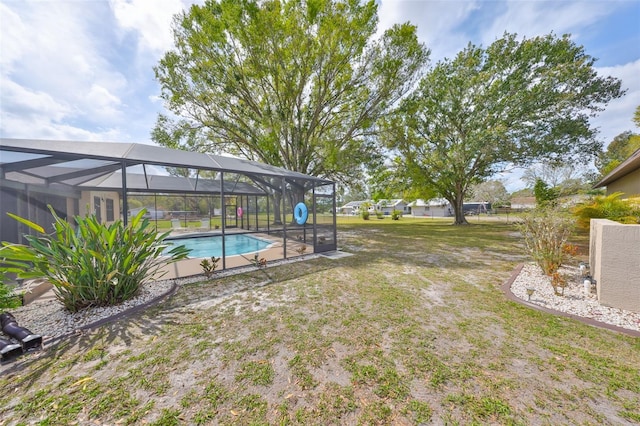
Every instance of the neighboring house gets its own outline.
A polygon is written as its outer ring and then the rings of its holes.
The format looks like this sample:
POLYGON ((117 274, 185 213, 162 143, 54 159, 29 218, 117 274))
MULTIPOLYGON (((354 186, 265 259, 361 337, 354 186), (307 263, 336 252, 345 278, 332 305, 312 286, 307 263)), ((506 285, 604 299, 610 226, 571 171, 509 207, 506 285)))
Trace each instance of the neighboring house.
POLYGON ((593 186, 595 188, 606 187, 606 191, 607 195, 617 192, 623 192, 622 198, 627 198, 640 195, 640 149, 638 149, 628 158, 614 169, 601 180, 593 186))
POLYGON ((347 215, 356 215, 360 214, 361 209, 361 205, 368 202, 370 206, 368 210, 372 213, 376 212, 375 211, 375 207, 372 201, 361 200, 363 201, 352 201, 339 208, 341 213, 347 215))
POLYGON ((436 198, 426 201, 419 199, 412 202, 407 205, 411 215, 415 217, 450 217, 453 213, 450 203, 446 200, 441 198, 436 198))
POLYGON ((407 204, 404 200, 400 199, 393 199, 389 200, 382 200, 378 201, 374 207, 385 215, 391 215, 394 210, 400 211, 404 214, 408 214, 410 211, 407 204))
POLYGON ((536 201, 535 197, 513 197, 511 200, 511 210, 527 210, 532 209, 536 207, 536 201))

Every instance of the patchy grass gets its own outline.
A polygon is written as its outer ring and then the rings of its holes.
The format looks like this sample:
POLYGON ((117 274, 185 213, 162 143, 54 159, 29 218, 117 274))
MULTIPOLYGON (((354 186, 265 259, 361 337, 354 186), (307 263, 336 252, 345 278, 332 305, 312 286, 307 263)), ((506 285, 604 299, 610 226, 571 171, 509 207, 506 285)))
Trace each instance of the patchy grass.
POLYGON ((63 342, 35 356, 23 357, 0 378, 0 417, 8 424, 196 424, 367 425, 408 424, 633 424, 640 421, 640 340, 535 311, 506 300, 498 287, 524 259, 515 228, 505 222, 478 222, 473 217, 472 226, 454 227, 442 220, 363 221, 350 218, 339 226, 339 246, 356 255, 336 260, 320 258, 266 269, 272 283, 265 285, 262 270, 185 286, 172 299, 141 314, 63 342))

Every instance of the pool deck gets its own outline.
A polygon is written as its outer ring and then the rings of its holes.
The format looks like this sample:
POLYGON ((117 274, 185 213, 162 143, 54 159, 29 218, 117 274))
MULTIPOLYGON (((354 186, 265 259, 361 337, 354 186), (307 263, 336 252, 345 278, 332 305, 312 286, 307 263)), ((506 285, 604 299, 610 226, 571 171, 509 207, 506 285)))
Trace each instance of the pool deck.
MULTIPOLYGON (((203 258, 193 258, 179 261, 162 267, 159 272, 164 274, 161 279, 167 279, 182 278, 202 274, 203 270, 200 264, 203 258)), ((282 239, 262 233, 253 233, 249 235, 274 242, 269 247, 258 252, 259 258, 264 258, 268 262, 284 259, 284 248, 282 239)), ((255 252, 242 255, 227 256, 224 260, 224 268, 227 269, 251 265, 253 264, 255 252)), ((287 240, 287 258, 291 258, 300 256, 299 251, 304 245, 306 249, 302 254, 307 255, 313 253, 313 245, 293 240, 287 240)), ((172 233, 171 237, 179 237, 183 238, 191 236, 214 235, 220 235, 220 233, 205 233, 201 232, 189 233, 182 232, 175 234, 172 233)), ((223 270, 223 262, 221 258, 218 264, 218 270, 223 270)))

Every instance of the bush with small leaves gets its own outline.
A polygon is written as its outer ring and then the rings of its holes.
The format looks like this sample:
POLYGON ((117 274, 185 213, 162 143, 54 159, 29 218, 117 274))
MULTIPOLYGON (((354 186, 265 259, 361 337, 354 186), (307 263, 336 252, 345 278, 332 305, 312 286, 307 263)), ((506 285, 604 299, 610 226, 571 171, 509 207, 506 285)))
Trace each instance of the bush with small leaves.
POLYGON ((526 250, 533 258, 541 268, 545 274, 550 276, 554 274, 566 259, 570 258, 570 254, 573 249, 567 249, 567 242, 573 231, 574 227, 574 223, 571 217, 564 212, 557 208, 549 207, 536 209, 522 216, 522 221, 518 226, 521 233, 524 239, 526 250))

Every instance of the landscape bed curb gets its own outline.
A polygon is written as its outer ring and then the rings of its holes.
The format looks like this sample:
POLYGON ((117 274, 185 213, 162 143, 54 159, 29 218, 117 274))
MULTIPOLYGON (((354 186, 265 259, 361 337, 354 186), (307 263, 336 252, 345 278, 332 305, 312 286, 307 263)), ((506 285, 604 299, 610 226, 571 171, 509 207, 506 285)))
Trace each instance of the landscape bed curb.
POLYGON ((633 330, 625 328, 577 315, 548 308, 532 303, 526 301, 514 295, 511 290, 511 286, 520 273, 525 264, 519 264, 514 270, 508 280, 503 283, 501 287, 507 298, 510 300, 531 308, 547 313, 577 320, 591 326, 602 328, 635 337, 640 337, 640 331, 633 330))

